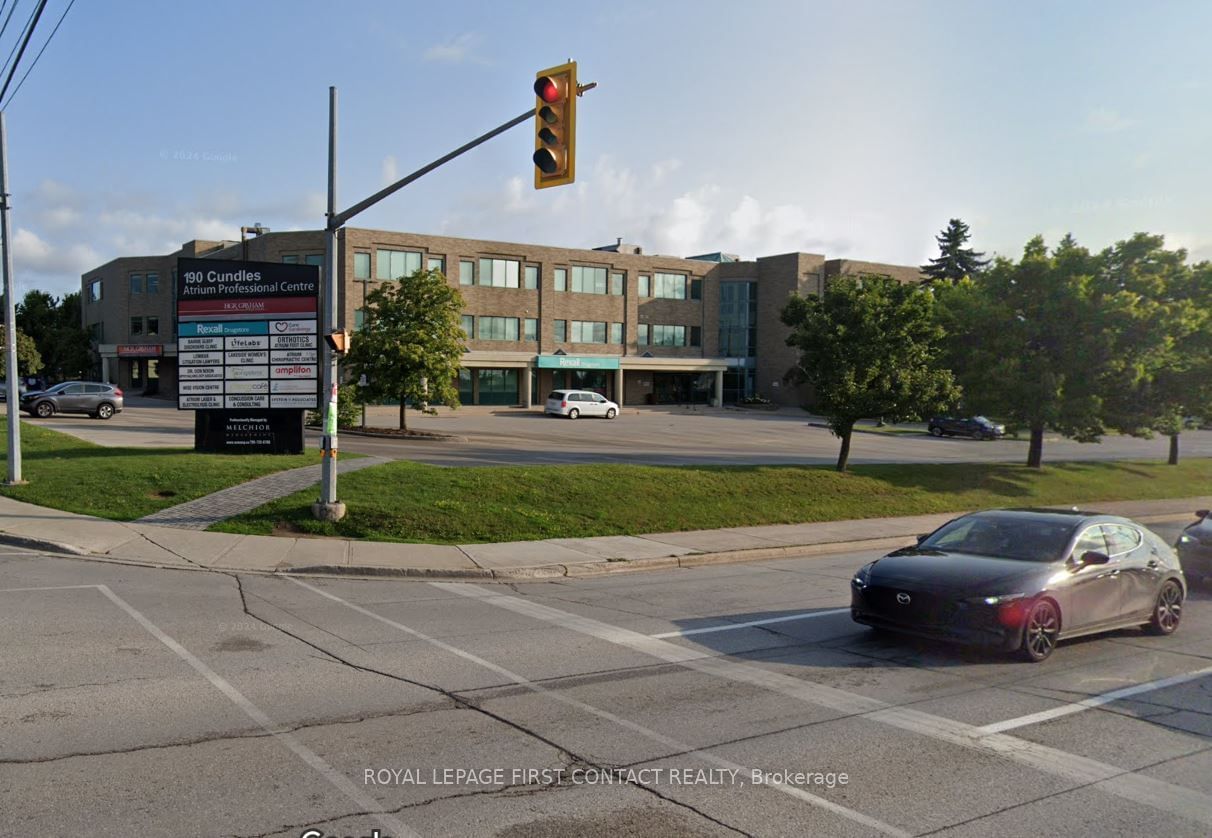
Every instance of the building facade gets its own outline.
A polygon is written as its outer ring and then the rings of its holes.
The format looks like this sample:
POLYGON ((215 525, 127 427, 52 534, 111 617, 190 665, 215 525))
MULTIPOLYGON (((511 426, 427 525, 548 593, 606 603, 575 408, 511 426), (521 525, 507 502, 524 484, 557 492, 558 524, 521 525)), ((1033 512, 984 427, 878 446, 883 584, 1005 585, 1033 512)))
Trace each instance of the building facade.
MULTIPOLYGON (((578 249, 346 228, 338 239, 340 325, 355 331, 363 325, 367 294, 380 283, 397 281, 422 268, 438 269, 462 292, 467 343, 458 385, 462 404, 518 406, 541 404, 550 390, 560 388, 591 389, 623 404, 728 404, 756 394, 786 405, 800 404, 804 393, 785 378, 798 359, 778 315, 790 295, 820 293, 827 282, 839 276, 875 273, 912 283, 920 280, 918 268, 791 253, 743 261, 722 252, 687 258, 644 254, 639 247, 620 243, 597 249, 578 249)), ((99 350, 101 378, 133 391, 172 397, 176 394, 175 286, 178 257, 280 262, 324 265, 323 231, 265 233, 242 242, 191 241, 172 255, 121 257, 82 275, 82 317, 99 350)))

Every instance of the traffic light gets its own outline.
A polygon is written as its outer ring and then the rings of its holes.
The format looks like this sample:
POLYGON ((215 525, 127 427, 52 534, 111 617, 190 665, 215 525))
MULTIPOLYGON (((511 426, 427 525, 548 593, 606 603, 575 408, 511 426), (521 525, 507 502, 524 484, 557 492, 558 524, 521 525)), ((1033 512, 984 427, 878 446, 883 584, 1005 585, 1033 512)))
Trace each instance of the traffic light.
POLYGON ((352 333, 346 329, 339 329, 325 335, 325 341, 333 352, 338 355, 343 356, 347 354, 350 348, 352 333))
POLYGON ((576 104, 578 92, 576 61, 569 62, 537 73, 534 89, 536 95, 535 148, 533 159, 535 166, 535 188, 540 189, 572 183, 575 179, 575 150, 576 104))

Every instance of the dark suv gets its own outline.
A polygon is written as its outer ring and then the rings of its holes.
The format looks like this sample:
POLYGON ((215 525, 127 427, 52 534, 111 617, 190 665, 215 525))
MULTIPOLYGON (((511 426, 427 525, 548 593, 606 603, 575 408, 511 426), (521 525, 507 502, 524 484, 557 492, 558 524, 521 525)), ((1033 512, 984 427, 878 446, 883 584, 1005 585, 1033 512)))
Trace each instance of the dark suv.
POLYGON ((123 391, 114 385, 105 383, 71 381, 58 384, 46 390, 33 391, 22 394, 19 407, 24 412, 47 419, 57 413, 81 413, 102 419, 110 419, 114 414, 123 410, 123 391))
POLYGON ((929 420, 928 429, 930 434, 937 437, 958 435, 967 436, 977 439, 997 439, 1003 437, 1005 433, 1004 425, 994 423, 982 416, 977 416, 968 418, 946 417, 933 417, 929 420))

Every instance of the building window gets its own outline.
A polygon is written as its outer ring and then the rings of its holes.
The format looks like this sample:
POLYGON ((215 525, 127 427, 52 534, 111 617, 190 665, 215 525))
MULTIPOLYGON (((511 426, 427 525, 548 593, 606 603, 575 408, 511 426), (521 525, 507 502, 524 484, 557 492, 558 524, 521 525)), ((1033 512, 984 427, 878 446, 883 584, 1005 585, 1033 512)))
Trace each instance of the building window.
POLYGON ((687 275, 666 273, 654 273, 653 278, 652 296, 657 298, 676 299, 680 300, 686 299, 687 287, 687 275))
POLYGON ((532 265, 526 265, 524 268, 524 288, 528 290, 533 290, 537 288, 539 271, 538 266, 532 265))
POLYGON ((524 323, 524 334, 523 339, 526 341, 538 341, 538 320, 535 318, 525 318, 524 323))
POLYGON ((149 336, 155 336, 159 334, 159 316, 148 316, 146 319, 146 334, 149 336))
POLYGON ((562 319, 553 320, 553 340, 558 343, 562 343, 567 342, 567 321, 562 319))
POLYGON ((572 266, 571 288, 572 292, 598 294, 604 295, 608 293, 607 274, 607 268, 601 267, 572 266))
POLYGON ((129 276, 130 288, 130 294, 141 294, 143 287, 143 279, 142 275, 136 274, 132 274, 129 276))
POLYGON ((366 314, 366 308, 359 308, 354 311, 354 330, 361 330, 365 328, 366 314))
POLYGON ((319 274, 322 281, 324 270, 324 254, 311 254, 304 257, 305 264, 311 266, 316 266, 320 268, 319 274))
POLYGON ((517 341, 519 336, 518 325, 518 318, 512 317, 480 316, 478 320, 478 327, 477 338, 481 340, 510 341, 517 341))
POLYGON ((93 323, 88 326, 87 330, 91 341, 98 343, 103 342, 104 334, 103 323, 93 323))
POLYGON ((159 281, 157 273, 148 273, 145 278, 145 290, 147 294, 159 294, 159 281))
POLYGON ((282 255, 282 263, 287 264, 298 264, 299 260, 297 255, 282 255))
POLYGON ((468 339, 470 339, 474 333, 474 315, 461 315, 461 327, 468 339))
POLYGON ((570 342, 575 343, 588 343, 605 344, 607 340, 607 323, 591 321, 572 321, 572 330, 570 342))
POLYGON ((441 256, 428 256, 426 262, 427 270, 433 271, 437 271, 445 275, 445 258, 441 256))
POLYGON ((623 344, 623 323, 611 323, 611 332, 610 343, 615 344, 623 344))
POLYGON ((624 295, 625 278, 625 274, 621 273, 610 273, 610 291, 611 295, 620 296, 624 295))
POLYGON ((480 270, 479 285, 484 286, 514 288, 519 288, 519 272, 520 262, 513 260, 482 258, 480 262, 480 270))
POLYGON ((371 254, 367 252, 355 252, 354 257, 354 279, 369 280, 371 277, 370 269, 371 261, 371 254))
POLYGON ((567 270, 564 268, 556 268, 554 271, 554 291, 567 291, 567 270))
POLYGON ((651 297, 650 275, 639 275, 638 280, 639 287, 638 290, 638 296, 643 297, 651 297))
POLYGON ((649 341, 649 326, 646 324, 637 324, 637 344, 643 346, 648 345, 649 341))
POLYGON ((757 305, 757 283, 753 281, 728 281, 720 283, 719 324, 719 354, 726 357, 739 358, 756 356, 757 305))
POLYGON ((422 253, 411 251, 401 251, 378 249, 376 253, 376 278, 380 280, 399 280, 411 275, 421 268, 422 253))
POLYGON ((143 332, 143 317, 130 317, 130 323, 129 334, 132 336, 140 336, 143 332))
POLYGON ((701 327, 697 326, 692 326, 690 329, 689 345, 693 347, 697 347, 701 346, 701 327))
POLYGON ((509 405, 516 404, 518 400, 518 369, 478 369, 477 374, 478 381, 477 385, 478 403, 482 405, 509 405))
POLYGON ((690 298, 693 300, 702 300, 702 279, 692 279, 690 283, 690 298))
POLYGON ((459 265, 459 284, 465 286, 469 286, 474 284, 474 262, 470 260, 460 260, 459 265))
POLYGON ((659 346, 680 347, 686 345, 686 327, 682 325, 650 325, 650 345, 659 346))

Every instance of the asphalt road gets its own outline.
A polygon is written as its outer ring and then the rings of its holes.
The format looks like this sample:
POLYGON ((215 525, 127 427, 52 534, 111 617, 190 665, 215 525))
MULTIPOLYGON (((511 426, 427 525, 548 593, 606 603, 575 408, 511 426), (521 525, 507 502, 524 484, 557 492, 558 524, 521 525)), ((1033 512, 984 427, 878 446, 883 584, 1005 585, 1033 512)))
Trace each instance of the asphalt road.
MULTIPOLYGON (((517 585, 272 578, 140 568, 42 556, 0 547, 0 835, 182 836, 421 835, 431 836, 1026 835, 1208 835, 1212 829, 1212 594, 1195 592, 1176 636, 1156 639, 1131 630, 1065 644, 1038 666, 870 632, 847 617, 848 579, 871 554, 853 553, 730 566, 517 585), (1139 691, 1114 701, 1095 698, 1134 686, 1139 691)), ((1156 527, 1170 541, 1178 527, 1156 527)))
MULTIPOLYGON (((599 462, 670 464, 833 464, 840 442, 803 412, 785 410, 771 413, 713 409, 659 408, 628 409, 615 421, 597 419, 565 420, 526 410, 468 408, 430 418, 410 411, 409 427, 449 434, 454 439, 413 441, 342 434, 341 450, 443 465, 549 464, 599 462)), ((108 421, 66 415, 26 421, 79 436, 104 445, 193 446, 193 414, 164 401, 129 398, 127 410, 108 421)), ((855 433, 852 444, 851 463, 898 462, 904 463, 1025 461, 1028 442, 1017 440, 985 441, 933 437, 921 433, 855 433)), ((1045 461, 1134 459, 1164 460, 1168 452, 1167 439, 1144 440, 1111 435, 1098 444, 1081 444, 1050 434, 1045 440, 1045 461)), ((1182 456, 1212 456, 1212 431, 1188 431, 1181 436, 1182 456)), ((397 409, 378 406, 369 410, 369 424, 395 427, 397 409)), ((308 444, 319 446, 319 437, 312 432, 308 444)))

